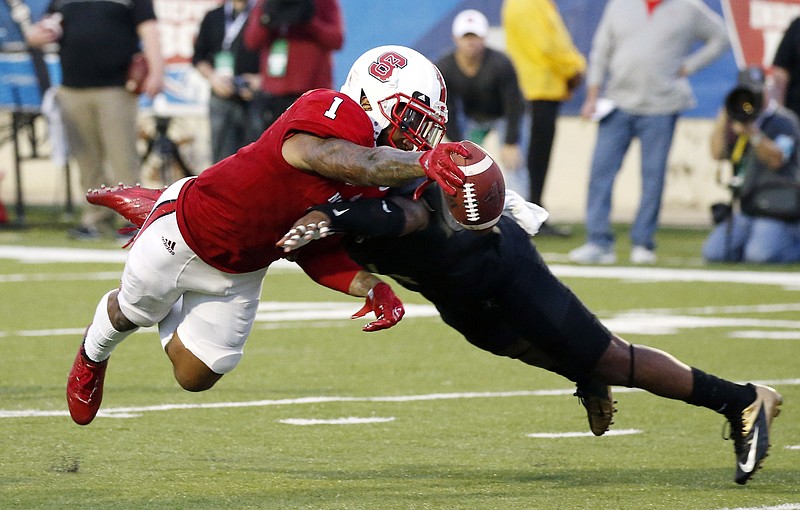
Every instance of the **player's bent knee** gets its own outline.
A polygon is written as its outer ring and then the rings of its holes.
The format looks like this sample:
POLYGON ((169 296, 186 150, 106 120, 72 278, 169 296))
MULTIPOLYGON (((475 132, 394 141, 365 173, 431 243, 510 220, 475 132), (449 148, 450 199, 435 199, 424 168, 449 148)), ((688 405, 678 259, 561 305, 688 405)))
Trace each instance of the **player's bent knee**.
POLYGON ((192 392, 198 392, 210 389, 228 370, 222 370, 217 365, 224 367, 228 364, 223 361, 231 357, 235 358, 231 369, 237 364, 241 356, 227 356, 213 363, 210 367, 187 348, 176 332, 166 345, 165 350, 173 365, 173 371, 176 380, 183 389, 192 392))
POLYGON ((174 339, 167 345, 167 353, 173 364, 173 372, 176 380, 183 389, 192 392, 200 392, 210 389, 223 375, 215 372, 184 347, 180 341, 176 342, 174 339))
POLYGON ((174 373, 177 383, 185 390, 191 392, 200 392, 205 391, 213 387, 216 382, 222 377, 222 374, 215 373, 208 369, 199 371, 193 370, 180 370, 176 367, 174 373))

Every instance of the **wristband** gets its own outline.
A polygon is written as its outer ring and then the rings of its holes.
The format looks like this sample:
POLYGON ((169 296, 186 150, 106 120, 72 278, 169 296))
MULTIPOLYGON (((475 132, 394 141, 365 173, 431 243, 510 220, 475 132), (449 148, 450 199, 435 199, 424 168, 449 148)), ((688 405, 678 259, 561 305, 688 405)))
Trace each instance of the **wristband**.
POLYGON ((362 199, 351 202, 339 202, 312 207, 311 209, 321 211, 330 218, 330 227, 332 231, 342 232, 370 237, 397 237, 401 235, 405 227, 405 211, 391 200, 383 198, 375 198, 371 199, 362 199))

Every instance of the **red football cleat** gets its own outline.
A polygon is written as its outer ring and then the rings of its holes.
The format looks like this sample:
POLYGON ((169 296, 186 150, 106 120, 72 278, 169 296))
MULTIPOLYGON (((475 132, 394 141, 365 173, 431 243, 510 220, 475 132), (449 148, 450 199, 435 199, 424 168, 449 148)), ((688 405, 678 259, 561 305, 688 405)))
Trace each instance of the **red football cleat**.
POLYGON ((112 188, 103 186, 99 189, 89 190, 86 195, 87 201, 92 204, 110 208, 138 227, 142 226, 158 198, 163 193, 164 189, 145 188, 138 184, 132 187, 121 184, 112 188))
POLYGON ((68 377, 66 394, 69 411, 73 421, 80 425, 87 425, 93 420, 99 409, 102 400, 104 379, 108 361, 94 362, 87 358, 82 343, 68 377))

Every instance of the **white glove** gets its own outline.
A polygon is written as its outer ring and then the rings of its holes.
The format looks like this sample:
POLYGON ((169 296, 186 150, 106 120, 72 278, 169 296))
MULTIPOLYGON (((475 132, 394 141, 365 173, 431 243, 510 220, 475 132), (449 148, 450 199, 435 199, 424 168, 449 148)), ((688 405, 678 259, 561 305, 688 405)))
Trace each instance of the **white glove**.
POLYGON ((330 229, 327 221, 320 221, 317 223, 311 222, 304 224, 299 224, 288 231, 278 243, 277 246, 281 248, 287 253, 298 249, 313 241, 327 237, 330 233, 330 229))
POLYGON ((536 204, 526 201, 518 194, 510 189, 506 189, 505 194, 505 202, 503 214, 511 218, 524 230, 531 236, 533 236, 538 233, 539 229, 549 216, 548 211, 536 204))

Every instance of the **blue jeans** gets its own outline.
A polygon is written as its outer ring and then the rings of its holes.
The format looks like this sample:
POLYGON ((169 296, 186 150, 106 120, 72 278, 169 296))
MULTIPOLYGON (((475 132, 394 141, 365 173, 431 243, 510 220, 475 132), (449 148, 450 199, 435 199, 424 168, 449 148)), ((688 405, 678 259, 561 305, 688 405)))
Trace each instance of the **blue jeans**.
POLYGON ((641 200, 630 233, 632 245, 655 249, 654 235, 657 229, 666 171, 667 161, 678 114, 658 115, 635 115, 617 109, 600 121, 592 162, 588 192, 586 222, 588 242, 610 249, 615 241, 610 222, 613 185, 626 153, 634 138, 639 138, 641 146, 641 200))
POLYGON ((787 263, 800 262, 800 222, 792 223, 766 217, 755 217, 744 214, 734 214, 732 223, 730 219, 717 225, 704 242, 702 253, 704 259, 711 262, 787 263))

